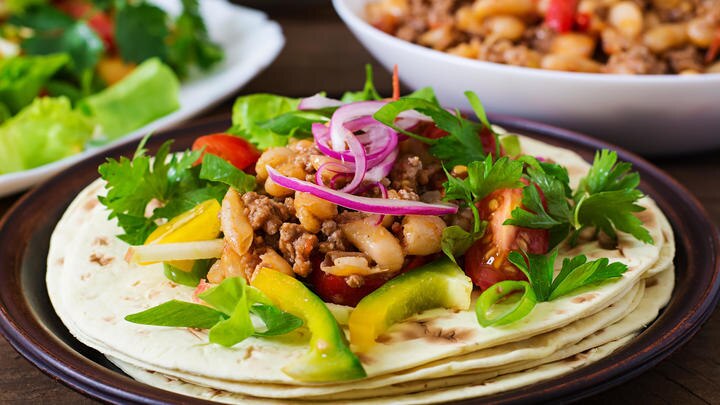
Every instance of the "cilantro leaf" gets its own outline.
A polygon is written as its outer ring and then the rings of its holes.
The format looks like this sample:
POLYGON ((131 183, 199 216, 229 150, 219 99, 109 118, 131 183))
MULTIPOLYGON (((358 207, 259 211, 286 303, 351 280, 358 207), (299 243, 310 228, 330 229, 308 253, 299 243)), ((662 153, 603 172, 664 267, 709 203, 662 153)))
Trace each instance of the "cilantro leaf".
POLYGON ((610 263, 607 257, 588 262, 585 255, 564 259, 558 276, 553 279, 555 262, 559 251, 555 249, 547 255, 538 255, 514 251, 509 254, 508 259, 526 275, 539 301, 550 301, 588 285, 620 277, 628 269, 625 264, 618 262, 610 263))

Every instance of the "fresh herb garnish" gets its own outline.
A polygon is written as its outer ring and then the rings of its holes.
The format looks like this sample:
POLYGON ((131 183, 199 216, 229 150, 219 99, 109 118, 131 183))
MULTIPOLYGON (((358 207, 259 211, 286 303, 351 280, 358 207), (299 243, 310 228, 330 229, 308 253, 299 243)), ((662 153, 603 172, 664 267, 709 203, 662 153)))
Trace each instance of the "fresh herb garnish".
POLYGON ((575 240, 580 232, 587 227, 595 227, 615 239, 617 230, 629 233, 645 243, 654 243, 652 238, 640 219, 632 213, 645 210, 636 203, 644 195, 636 188, 640 182, 638 173, 631 172, 631 164, 623 162, 617 163, 617 153, 604 150, 597 153, 593 164, 586 177, 582 179, 576 192, 571 199, 567 170, 559 165, 538 161, 532 157, 524 156, 519 159, 527 164, 526 177, 530 184, 523 189, 523 207, 513 210, 511 219, 506 220, 505 224, 537 229, 549 229, 551 236, 550 245, 554 246, 564 240, 572 230, 571 241, 575 240))
POLYGON ((106 182, 107 195, 98 199, 111 211, 109 218, 117 218, 119 226, 126 232, 118 237, 131 245, 141 245, 157 226, 155 221, 159 219, 170 219, 194 207, 198 204, 212 198, 221 201, 228 188, 228 184, 242 191, 254 190, 255 182, 254 177, 243 173, 231 165, 222 163, 207 153, 200 168, 193 165, 200 157, 201 151, 188 151, 178 154, 170 154, 171 141, 165 142, 159 149, 154 159, 147 155, 144 147, 147 137, 140 144, 133 158, 110 159, 99 167, 99 173, 106 182), (146 209, 151 202, 158 204, 150 216, 146 216, 146 209))
POLYGON ((574 226, 577 232, 588 226, 595 226, 611 237, 616 238, 616 229, 630 234, 642 242, 653 244, 653 239, 641 220, 632 213, 644 211, 646 209, 636 203, 645 195, 637 189, 640 183, 639 173, 631 172, 632 164, 625 162, 618 162, 617 153, 606 150, 596 153, 593 164, 586 177, 582 179, 573 197, 576 205, 573 215, 574 226))
MULTIPOLYGON (((378 121, 408 136, 430 145, 429 152, 450 167, 458 165, 467 165, 472 162, 485 160, 486 154, 480 136, 484 127, 496 137, 488 121, 483 108, 475 94, 471 92, 465 92, 480 122, 477 122, 464 118, 460 112, 451 113, 438 104, 434 96, 430 98, 420 98, 409 96, 387 104, 377 111, 373 116, 378 121), (438 128, 448 133, 448 135, 437 139, 432 139, 403 129, 395 125, 395 121, 401 113, 409 110, 414 110, 430 117, 438 128)), ((499 143, 496 141, 496 150, 492 152, 496 157, 499 156, 499 143)), ((423 93, 424 97, 429 95, 423 93)))
POLYGON ((443 185, 445 192, 445 201, 459 200, 461 207, 469 207, 472 211, 474 218, 474 226, 472 232, 467 232, 458 226, 452 226, 444 229, 441 244, 443 250, 453 261, 455 256, 463 255, 471 245, 484 234, 486 223, 480 220, 480 215, 477 207, 477 203, 494 191, 499 189, 510 188, 518 188, 523 186, 521 179, 523 168, 522 162, 503 157, 493 163, 492 156, 488 156, 482 161, 471 162, 467 167, 467 175, 465 179, 456 178, 446 171, 448 180, 443 185))
POLYGON ((538 255, 514 251, 509 254, 508 259, 524 273, 532 286, 538 301, 550 301, 585 286, 603 281, 620 277, 628 269, 625 264, 618 262, 610 263, 606 257, 589 262, 584 254, 571 259, 565 257, 559 275, 553 279, 554 267, 559 251, 555 249, 547 255, 538 255))
POLYGON ((299 318, 281 310, 270 304, 268 299, 258 290, 248 286, 242 277, 227 278, 218 285, 197 296, 212 307, 175 300, 169 301, 144 311, 126 316, 125 321, 141 324, 159 326, 185 327, 209 329, 209 341, 228 347, 232 346, 251 336, 273 336, 285 334, 303 325, 303 321, 299 318), (265 325, 264 330, 256 330, 251 318, 251 314, 257 316, 265 325))

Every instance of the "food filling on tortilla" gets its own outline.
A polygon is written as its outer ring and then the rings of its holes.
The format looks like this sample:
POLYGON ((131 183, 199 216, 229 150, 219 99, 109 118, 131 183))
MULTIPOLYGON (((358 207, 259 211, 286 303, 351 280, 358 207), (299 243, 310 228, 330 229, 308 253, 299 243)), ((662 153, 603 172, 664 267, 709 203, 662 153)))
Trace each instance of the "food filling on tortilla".
MULTIPOLYGON (((473 114, 443 109, 429 88, 384 100, 376 93, 370 73, 365 89, 333 100, 321 94, 300 100, 264 94, 241 97, 235 104, 233 127, 226 133, 200 136, 187 152, 172 154, 167 142, 150 158, 142 143, 132 159, 109 160, 99 168, 105 191, 88 191, 76 201, 98 198, 102 206, 87 209, 110 218, 108 224, 93 229, 93 246, 126 251, 124 259, 93 252, 97 265, 112 268, 103 275, 90 272, 74 275, 62 255, 60 243, 52 242, 47 284, 58 313, 77 337, 130 367, 187 373, 176 377, 234 381, 240 392, 257 394, 249 382, 296 384, 330 383, 402 372, 452 358, 469 358, 467 371, 492 370, 512 360, 476 364, 480 352, 515 344, 501 356, 520 356, 522 341, 578 324, 575 342, 602 327, 588 320, 617 304, 602 323, 616 322, 637 306, 647 286, 643 280, 666 269, 673 253, 671 231, 656 206, 637 189, 641 178, 611 150, 598 151, 591 166, 569 152, 512 134, 490 124, 475 93, 466 92, 473 114), (71 307, 90 308, 120 333, 136 337, 171 328, 190 331, 210 346, 203 355, 219 356, 244 348, 248 364, 265 348, 267 375, 206 369, 191 362, 179 366, 146 354, 150 349, 132 345, 72 314, 71 307), (126 292, 116 307, 100 305, 81 285, 92 277, 105 277, 126 292), (140 280, 143 270, 163 273, 169 287, 188 290, 174 295, 151 276, 140 280), (420 347, 402 347, 401 343, 423 338, 430 342, 419 355, 420 347), (104 231, 115 232, 119 240, 107 240, 104 231)), ((72 206, 54 234, 59 239, 75 215, 72 206)), ((552 340, 574 342, 560 335, 552 340)), ((623 338, 636 330, 612 338, 623 338)))

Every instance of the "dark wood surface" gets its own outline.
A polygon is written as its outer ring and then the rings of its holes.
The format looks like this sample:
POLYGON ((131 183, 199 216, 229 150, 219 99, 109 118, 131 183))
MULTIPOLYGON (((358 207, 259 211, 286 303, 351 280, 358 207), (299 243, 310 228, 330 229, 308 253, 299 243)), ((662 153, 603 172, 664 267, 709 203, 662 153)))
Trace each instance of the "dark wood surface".
MULTIPOLYGON (((360 89, 364 79, 363 65, 374 60, 356 41, 334 13, 326 1, 314 0, 307 2, 284 3, 252 1, 256 5, 261 4, 272 17, 282 24, 287 41, 284 51, 275 63, 243 89, 240 93, 267 92, 280 93, 292 96, 306 96, 323 89, 331 95, 337 95, 348 89, 360 89)), ((624 384, 584 401, 591 404, 623 403, 720 404, 720 311, 716 310, 710 320, 692 341, 650 371, 624 384)), ((95 403, 46 376, 17 354, 4 340, 0 339, 0 403, 37 403, 41 401, 54 404, 72 404, 95 403)), ((709 212, 715 224, 720 224, 720 149, 697 155, 675 158, 653 159, 654 163, 674 177, 698 197, 709 212)), ((388 94, 390 89, 390 77, 384 70, 376 66, 376 82, 382 93, 388 94)), ((208 116, 229 112, 233 100, 229 100, 202 115, 208 116)), ((0 214, 4 213, 20 195, 0 199, 0 214)))

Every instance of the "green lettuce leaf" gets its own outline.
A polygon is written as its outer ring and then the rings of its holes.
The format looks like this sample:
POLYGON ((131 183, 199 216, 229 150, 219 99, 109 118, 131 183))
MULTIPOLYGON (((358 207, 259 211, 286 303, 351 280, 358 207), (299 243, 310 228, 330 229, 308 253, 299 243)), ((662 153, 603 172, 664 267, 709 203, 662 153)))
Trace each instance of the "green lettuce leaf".
POLYGON ((263 126, 264 123, 286 113, 297 110, 300 100, 271 94, 255 94, 239 97, 234 104, 232 118, 233 125, 229 132, 240 136, 254 144, 260 149, 286 145, 293 133, 280 133, 263 126))
POLYGON ((150 59, 140 65, 128 76, 121 81, 106 89, 81 101, 80 108, 84 109, 101 126, 103 134, 111 140, 120 137, 176 110, 180 107, 179 100, 179 82, 172 70, 157 59, 150 59))
POLYGON ((69 57, 65 53, 45 56, 21 56, 5 59, 0 59, 0 102, 6 106, 11 114, 15 114, 32 102, 54 74, 69 62, 69 57))
POLYGON ((69 100, 65 98, 39 98, 14 117, 4 122, 0 128, 0 174, 28 169, 49 163, 80 152, 93 132, 93 124, 82 114, 73 110, 69 100))

